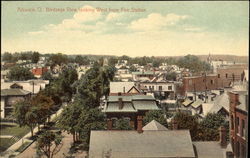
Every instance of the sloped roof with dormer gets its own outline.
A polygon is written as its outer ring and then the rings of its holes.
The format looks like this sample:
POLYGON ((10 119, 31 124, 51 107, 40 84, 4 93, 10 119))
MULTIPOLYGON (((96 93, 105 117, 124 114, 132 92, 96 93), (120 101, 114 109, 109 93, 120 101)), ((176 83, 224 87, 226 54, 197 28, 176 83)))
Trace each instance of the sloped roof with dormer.
POLYGON ((159 110, 159 108, 154 97, 150 95, 135 95, 131 96, 109 96, 107 100, 107 104, 104 109, 103 112, 136 112, 140 110, 159 110), (122 108, 119 108, 120 106, 119 100, 122 101, 122 108))

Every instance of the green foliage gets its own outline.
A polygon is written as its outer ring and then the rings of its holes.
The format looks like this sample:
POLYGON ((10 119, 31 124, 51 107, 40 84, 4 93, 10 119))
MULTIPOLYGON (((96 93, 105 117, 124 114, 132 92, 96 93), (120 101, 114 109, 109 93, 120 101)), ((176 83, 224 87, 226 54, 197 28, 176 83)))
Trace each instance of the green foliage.
POLYGON ((226 121, 224 117, 222 115, 213 113, 208 114, 199 124, 198 119, 198 118, 189 114, 178 112, 174 117, 173 119, 177 122, 178 126, 178 129, 189 129, 190 131, 191 137, 193 141, 218 141, 219 139, 219 127, 222 126, 226 127, 226 129, 229 129, 228 121, 226 121))
POLYGON ((221 115, 216 113, 208 113, 205 118, 200 122, 198 131, 200 132, 195 139, 206 141, 218 141, 219 139, 219 127, 223 126, 227 128, 225 129, 229 129, 229 126, 228 121, 225 120, 224 116, 221 115))
POLYGON ((177 77, 177 76, 176 72, 171 72, 166 75, 166 80, 175 81, 176 81, 177 77))
POLYGON ((37 63, 39 60, 40 55, 39 52, 33 52, 31 56, 31 59, 32 63, 37 63))
POLYGON ((43 73, 42 75, 42 79, 45 80, 52 80, 53 78, 52 74, 51 73, 47 71, 48 72, 43 73))
MULTIPOLYGON (((198 128, 198 121, 197 117, 193 116, 190 114, 185 113, 181 112, 177 112, 174 117, 174 118, 172 119, 176 121, 178 125, 178 129, 188 129, 190 130, 191 138, 193 138, 196 134, 196 132, 198 128)), ((172 122, 171 125, 172 127, 172 122)))
POLYGON ((49 97, 45 96, 42 94, 38 94, 38 95, 29 100, 20 101, 15 104, 14 105, 14 110, 13 115, 16 119, 18 123, 20 126, 24 126, 26 125, 30 127, 32 135, 33 137, 33 129, 37 124, 41 124, 47 121, 45 120, 50 116, 51 112, 51 109, 54 104, 53 100, 49 97))
POLYGON ((189 69, 191 72, 195 72, 208 71, 211 69, 210 65, 206 62, 205 61, 201 61, 197 56, 192 55, 188 55, 186 56, 185 56, 177 60, 179 61, 176 62, 176 66, 177 65, 180 67, 189 69))
POLYGON ((108 95, 109 91, 109 82, 113 80, 115 73, 116 70, 115 67, 108 66, 102 67, 99 66, 101 65, 96 64, 92 67, 94 68, 89 69, 84 76, 82 76, 78 83, 77 90, 78 88, 78 92, 81 98, 85 98, 85 105, 87 105, 90 107, 98 107, 100 102, 99 99, 104 95, 108 95))
POLYGON ((164 112, 160 110, 153 110, 148 112, 147 112, 144 118, 143 119, 143 124, 145 125, 152 121, 153 120, 157 121, 158 122, 166 127, 168 127, 168 124, 166 118, 164 116, 164 112))
POLYGON ((67 55, 61 54, 63 53, 59 53, 57 54, 53 54, 52 57, 51 55, 49 59, 52 63, 52 65, 59 65, 66 64, 68 62, 68 58, 67 55))
POLYGON ((78 54, 75 58, 74 62, 79 64, 80 65, 89 65, 90 61, 88 57, 86 56, 83 57, 79 55, 78 54))
POLYGON ((8 79, 14 81, 22 81, 26 80, 33 79, 35 78, 33 74, 30 72, 28 68, 24 68, 19 66, 14 66, 16 67, 12 67, 8 73, 7 76, 8 79))
POLYGON ((77 100, 71 104, 64 108, 64 109, 58 121, 58 126, 62 129, 72 134, 73 134, 73 138, 74 142, 79 141, 83 141, 85 145, 85 147, 88 147, 88 145, 90 137, 90 131, 92 130, 96 130, 105 129, 105 127, 106 123, 104 121, 105 119, 104 115, 99 109, 95 108, 88 108, 88 106, 83 104, 81 101, 77 100))
POLYGON ((116 120, 115 124, 114 129, 119 130, 132 130, 132 127, 130 125, 130 121, 126 119, 122 118, 121 118, 117 120, 116 120))
POLYGON ((7 52, 5 52, 2 57, 2 60, 6 62, 13 62, 17 61, 11 53, 7 52))
POLYGON ((108 60, 109 66, 116 66, 114 65, 118 63, 118 59, 114 57, 112 57, 108 60))
POLYGON ((78 76, 77 72, 74 68, 68 67, 63 69, 62 73, 60 73, 58 78, 54 83, 53 81, 53 85, 52 85, 56 93, 60 96, 63 96, 60 98, 64 101, 68 101, 67 102, 71 100, 72 96, 76 91, 76 88, 71 85, 75 84, 73 83, 78 80, 78 76))
POLYGON ((62 146, 62 137, 60 133, 58 132, 54 132, 47 130, 40 135, 39 136, 37 140, 37 151, 39 154, 43 154, 48 158, 53 158, 55 154, 59 152, 62 146))

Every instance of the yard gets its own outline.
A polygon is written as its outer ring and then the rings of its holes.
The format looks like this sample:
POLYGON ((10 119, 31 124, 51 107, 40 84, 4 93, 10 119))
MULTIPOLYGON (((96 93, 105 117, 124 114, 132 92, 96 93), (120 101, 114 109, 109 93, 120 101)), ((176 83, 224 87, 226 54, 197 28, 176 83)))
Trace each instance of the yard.
POLYGON ((20 127, 17 125, 0 125, 0 135, 3 136, 14 136, 11 138, 0 138, 0 152, 3 152, 4 151, 8 148, 13 144, 16 142, 30 131, 29 127, 25 126, 24 127, 20 127))

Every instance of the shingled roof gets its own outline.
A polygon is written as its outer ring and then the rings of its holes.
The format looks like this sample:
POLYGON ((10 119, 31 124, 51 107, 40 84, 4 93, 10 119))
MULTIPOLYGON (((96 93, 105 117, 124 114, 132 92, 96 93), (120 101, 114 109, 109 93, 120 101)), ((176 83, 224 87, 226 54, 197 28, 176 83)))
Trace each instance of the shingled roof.
POLYGON ((102 157, 107 156, 118 158, 128 158, 135 157, 139 158, 146 157, 158 157, 171 158, 175 157, 184 158, 182 157, 189 158, 195 158, 195 155, 189 131, 187 130, 176 130, 172 131, 168 130, 162 131, 144 131, 143 133, 139 133, 136 131, 91 131, 90 139, 89 158, 98 158, 102 157))
POLYGON ((25 90, 19 89, 2 89, 1 92, 1 96, 24 96, 30 94, 31 92, 25 90))
POLYGON ((158 122, 154 120, 153 120, 141 129, 143 129, 143 131, 152 130, 160 131, 161 130, 169 130, 164 126, 162 125, 158 122))

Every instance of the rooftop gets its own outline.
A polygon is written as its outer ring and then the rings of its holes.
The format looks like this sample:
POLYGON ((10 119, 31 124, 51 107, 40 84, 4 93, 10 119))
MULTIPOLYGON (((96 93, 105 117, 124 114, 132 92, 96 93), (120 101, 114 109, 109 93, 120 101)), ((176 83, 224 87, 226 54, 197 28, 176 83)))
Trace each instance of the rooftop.
POLYGON ((19 89, 2 89, 1 92, 1 96, 22 96, 30 94, 31 92, 25 90, 19 89))
POLYGON ((136 131, 91 131, 90 141, 89 156, 91 158, 99 158, 105 155, 108 155, 112 157, 117 157, 121 158, 130 157, 164 157, 168 158, 177 157, 184 157, 195 158, 195 156, 191 139, 190 134, 188 130, 176 130, 174 131, 164 130, 162 131, 144 131, 143 133, 139 133, 136 131))

